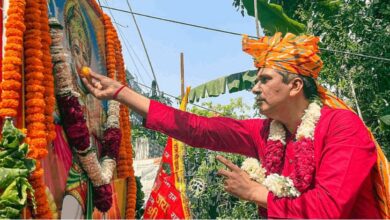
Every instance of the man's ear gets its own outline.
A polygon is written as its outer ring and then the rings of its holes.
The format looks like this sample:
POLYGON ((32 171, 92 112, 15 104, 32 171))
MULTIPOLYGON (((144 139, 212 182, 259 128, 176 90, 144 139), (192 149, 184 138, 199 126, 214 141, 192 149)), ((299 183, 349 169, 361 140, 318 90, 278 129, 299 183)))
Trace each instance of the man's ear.
POLYGON ((301 78, 297 77, 296 77, 292 79, 289 84, 290 90, 290 96, 295 96, 301 92, 302 91, 303 93, 303 80, 301 78))

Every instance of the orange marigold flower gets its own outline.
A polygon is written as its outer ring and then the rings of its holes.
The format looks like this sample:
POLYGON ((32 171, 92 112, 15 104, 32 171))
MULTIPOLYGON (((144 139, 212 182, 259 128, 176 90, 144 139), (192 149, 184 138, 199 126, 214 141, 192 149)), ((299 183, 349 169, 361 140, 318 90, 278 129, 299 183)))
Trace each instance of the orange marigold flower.
POLYGON ((23 35, 23 31, 15 28, 8 28, 10 29, 6 29, 6 37, 10 37, 13 36, 22 37, 23 35))
POLYGON ((26 73, 25 78, 26 76, 26 80, 35 80, 42 81, 44 78, 44 76, 42 72, 28 72, 30 73, 26 73))
POLYGON ((44 94, 40 92, 30 92, 25 95, 26 100, 35 99, 42 99, 44 98, 44 94))
POLYGON ((16 109, 19 105, 19 101, 18 100, 10 99, 2 99, 1 103, 1 107, 4 108, 12 108, 16 109))
POLYGON ((25 63, 28 65, 31 65, 42 66, 42 62, 39 58, 35 57, 29 57, 25 59, 25 63))
MULTIPOLYGON (((8 22, 5 24, 6 28, 14 28, 19 30, 23 32, 25 31, 26 27, 24 23, 22 22, 24 21, 16 20, 14 21, 11 23, 12 22, 8 22)), ((10 17, 7 18, 10 19, 10 17)))
POLYGON ((29 137, 34 138, 45 138, 46 136, 46 132, 41 130, 30 130, 28 133, 29 137))
POLYGON ((26 87, 26 91, 29 92, 41 92, 41 93, 45 92, 45 87, 44 87, 40 85, 28 85, 27 83, 26 87))
POLYGON ((4 80, 1 84, 2 89, 5 90, 14 90, 16 91, 20 89, 21 87, 21 83, 19 81, 13 80, 4 80))
POLYGON ((20 81, 22 77, 20 73, 16 71, 3 71, 3 79, 6 80, 13 80, 20 81))
POLYGON ((10 7, 8 8, 7 15, 9 16, 14 15, 21 16, 19 15, 24 15, 24 9, 20 7, 17 7, 11 4, 10 3, 10 7))
POLYGON ((25 56, 30 57, 41 57, 43 56, 43 52, 41 50, 30 48, 32 49, 28 48, 30 49, 26 49, 24 52, 25 56))
POLYGON ((46 125, 42 123, 38 122, 31 122, 33 123, 29 123, 27 126, 27 129, 30 130, 44 130, 46 127, 46 125))
POLYGON ((8 71, 17 71, 20 67, 17 66, 12 64, 6 64, 8 63, 4 64, 3 62, 2 69, 3 72, 8 71))
POLYGON ((12 50, 21 51, 23 47, 22 46, 22 45, 14 43, 10 43, 5 45, 5 50, 12 50))
POLYGON ((23 42, 23 37, 21 36, 11 36, 7 38, 6 41, 7 45, 9 43, 22 44, 23 42))
POLYGON ((37 66, 39 65, 29 65, 25 67, 25 72, 42 72, 44 69, 45 68, 41 65, 37 66))
POLYGON ((40 41, 40 37, 41 31, 37 29, 29 29, 25 31, 24 36, 24 40, 27 41, 31 40, 40 41))
POLYGON ((26 116, 26 121, 27 123, 34 122, 43 122, 45 121, 45 117, 43 113, 34 113, 36 114, 31 114, 30 116, 30 114, 26 116))
POLYGON ((41 49, 42 46, 40 40, 28 39, 30 40, 26 40, 24 43, 24 45, 26 48, 30 48, 41 49))
POLYGON ((4 54, 4 57, 22 57, 22 51, 10 50, 6 50, 4 54))
MULTIPOLYGON (((44 109, 40 107, 28 107, 30 108, 26 108, 26 114, 32 114, 39 113, 43 112, 44 109)), ((38 129, 34 127, 34 122, 32 125, 31 123, 27 126, 29 129, 29 125, 30 127, 32 126, 36 129, 31 129, 34 130, 41 130, 45 128, 38 129)), ((31 130, 30 128, 29 130, 31 130)))
POLYGON ((31 145, 37 148, 46 148, 47 144, 47 142, 45 138, 33 138, 35 139, 31 139, 31 145))
POLYGON ((45 108, 45 104, 44 100, 40 99, 31 99, 26 101, 26 106, 29 107, 38 107, 45 108))
POLYGON ((7 99, 11 99, 18 100, 20 96, 18 92, 10 90, 4 90, 3 92, 2 90, 1 97, 3 100, 7 99))
POLYGON ((18 57, 4 57, 3 60, 4 63, 8 64, 21 65, 22 63, 22 59, 18 57))
POLYGON ((29 29, 40 29, 41 27, 41 23, 39 21, 35 20, 29 20, 25 22, 26 27, 29 29))
POLYGON ((16 117, 17 115, 17 111, 14 109, 4 108, 0 108, 0 117, 7 117, 5 116, 16 117))

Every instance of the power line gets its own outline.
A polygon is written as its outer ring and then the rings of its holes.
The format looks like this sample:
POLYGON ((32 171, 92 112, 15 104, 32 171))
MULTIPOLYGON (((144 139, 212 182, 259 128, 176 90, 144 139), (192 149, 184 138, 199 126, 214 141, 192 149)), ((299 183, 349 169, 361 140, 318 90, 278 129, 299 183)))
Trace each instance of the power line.
MULTIPOLYGON (((226 33, 228 34, 241 36, 242 34, 235 32, 228 31, 220 29, 212 28, 199 25, 192 24, 174 20, 158 17, 153 16, 129 11, 120 9, 103 6, 101 6, 105 8, 109 8, 109 9, 131 14, 149 18, 159 20, 175 23, 184 25, 198 28, 203 29, 219 32, 226 33)), ((257 37, 251 36, 249 37, 253 37, 255 38, 257 37)))
MULTIPOLYGON (((141 73, 140 75, 139 70, 129 50, 126 42, 127 40, 128 39, 123 37, 121 28, 120 28, 117 26, 122 26, 117 22, 111 10, 109 8, 109 12, 113 19, 115 24, 117 27, 118 31, 119 34, 122 39, 127 52, 131 59, 134 65, 136 70, 135 74, 138 79, 138 74, 140 78, 140 80, 144 83, 145 83, 143 79, 141 73)), ((108 5, 107 0, 104 0, 106 4, 107 5, 108 5)), ((100 1, 99 2, 99 6, 101 6, 100 1)), ((135 52, 134 53, 137 57, 137 54, 135 52)), ((147 73, 146 69, 145 72, 147 73)), ((150 77, 149 74, 148 76, 150 77)))
MULTIPOLYGON (((122 39, 124 39, 125 45, 127 45, 126 43, 127 41, 131 50, 134 54, 136 58, 140 64, 142 68, 148 77, 152 80, 154 79, 150 76, 150 74, 146 69, 139 57, 131 45, 127 38, 123 38, 123 36, 122 39)), ((135 65, 136 65, 135 62, 136 61, 133 61, 135 65)))
POLYGON ((129 1, 127 0, 127 4, 129 9, 131 13, 136 27, 141 40, 145 53, 151 69, 154 79, 156 82, 157 91, 160 92, 159 89, 158 82, 152 65, 147 49, 140 30, 135 17, 133 13, 132 15, 132 11, 129 1))
MULTIPOLYGON (((240 33, 235 32, 227 31, 220 29, 212 28, 204 26, 192 24, 184 22, 169 19, 148 15, 134 12, 115 8, 104 6, 101 7, 107 8, 118 11, 132 14, 133 16, 135 15, 149 18, 159 20, 175 23, 179 24, 207 30, 224 33, 233 35, 242 36, 242 34, 240 33)), ((385 61, 390 61, 390 59, 388 58, 374 56, 357 53, 350 52, 346 51, 333 50, 333 49, 320 48, 320 50, 327 51, 335 53, 340 53, 357 56, 365 58, 369 58, 374 59, 385 61)), ((249 37, 253 38, 257 38, 258 37, 249 35, 249 37)))
POLYGON ((127 52, 130 57, 130 58, 132 61, 136 70, 135 72, 137 79, 138 77, 139 76, 142 82, 145 83, 144 79, 143 79, 142 75, 141 75, 137 65, 136 65, 135 61, 128 48, 127 44, 124 39, 125 39, 122 34, 122 30, 120 29, 118 29, 121 37, 123 41, 127 52))

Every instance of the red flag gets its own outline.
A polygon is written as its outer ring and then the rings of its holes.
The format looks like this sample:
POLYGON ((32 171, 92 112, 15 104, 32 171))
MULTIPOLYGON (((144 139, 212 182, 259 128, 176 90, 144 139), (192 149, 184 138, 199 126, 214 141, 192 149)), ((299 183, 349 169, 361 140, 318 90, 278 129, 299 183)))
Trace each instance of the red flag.
POLYGON ((178 168, 174 165, 177 159, 177 152, 175 152, 176 147, 173 146, 173 143, 178 141, 173 140, 170 136, 167 141, 167 144, 163 153, 160 168, 154 184, 153 188, 146 206, 144 215, 144 219, 186 219, 190 218, 187 200, 185 196, 185 192, 181 192, 176 186, 178 185, 176 181, 178 179, 182 179, 177 176, 181 172, 178 172, 178 168))

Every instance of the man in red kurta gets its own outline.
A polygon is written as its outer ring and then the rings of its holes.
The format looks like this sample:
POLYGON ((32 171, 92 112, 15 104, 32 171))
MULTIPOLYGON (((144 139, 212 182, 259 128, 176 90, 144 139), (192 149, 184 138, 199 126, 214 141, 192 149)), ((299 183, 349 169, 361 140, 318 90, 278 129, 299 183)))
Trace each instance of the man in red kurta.
MULTIPOLYGON (((354 113, 344 110, 334 110, 324 106, 321 111, 321 118, 317 125, 314 144, 316 163, 316 171, 315 178, 309 190, 296 199, 274 197, 273 193, 268 194, 267 203, 268 217, 273 218, 380 218, 373 192, 373 184, 369 175, 376 161, 376 154, 375 147, 370 139, 362 122, 354 113)), ((205 147, 212 150, 237 153, 247 156, 264 160, 264 149, 269 131, 270 120, 255 119, 239 120, 221 117, 209 118, 201 117, 166 106, 155 101, 151 101, 145 127, 168 134, 194 147, 205 147)), ((287 143, 284 161, 284 168, 282 174, 287 175, 291 172, 291 161, 294 157, 291 146, 292 141, 290 133, 287 137, 287 143)))
POLYGON ((118 100, 143 116, 146 120, 145 127, 159 131, 195 147, 204 147, 212 150, 236 153, 260 159, 267 169, 267 175, 275 174, 291 178, 294 186, 299 191, 299 195, 289 196, 281 196, 271 188, 251 180, 248 174, 224 158, 219 158, 230 170, 220 170, 220 174, 225 176, 225 190, 242 199, 256 202, 262 211, 266 208, 266 215, 271 218, 380 218, 381 214, 375 197, 374 184, 371 176, 377 157, 376 147, 361 119, 349 110, 330 108, 337 105, 346 108, 343 102, 330 94, 315 82, 322 65, 322 61, 317 54, 318 50, 318 38, 310 36, 296 36, 288 33, 283 39, 280 33, 253 41, 244 36, 243 47, 246 52, 252 55, 259 70, 256 83, 252 90, 257 97, 257 103, 262 114, 270 119, 260 119, 238 120, 222 117, 207 118, 180 111, 148 99, 123 86, 119 83, 98 74, 92 73, 93 83, 83 78, 85 85, 97 98, 118 100), (323 104, 313 113, 308 113, 311 105, 320 99, 323 104), (285 139, 279 138, 273 126, 277 123, 281 126, 281 132, 285 135, 285 139))

